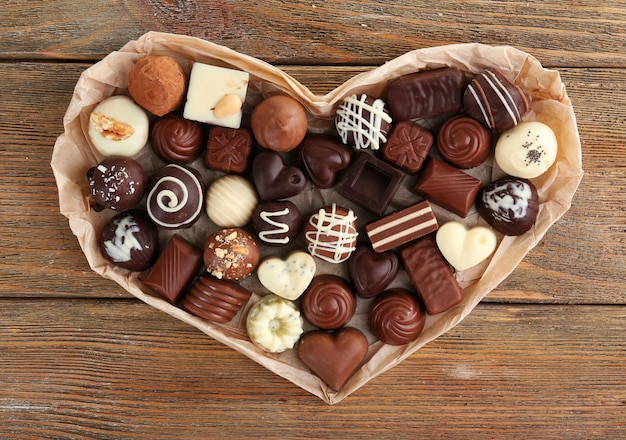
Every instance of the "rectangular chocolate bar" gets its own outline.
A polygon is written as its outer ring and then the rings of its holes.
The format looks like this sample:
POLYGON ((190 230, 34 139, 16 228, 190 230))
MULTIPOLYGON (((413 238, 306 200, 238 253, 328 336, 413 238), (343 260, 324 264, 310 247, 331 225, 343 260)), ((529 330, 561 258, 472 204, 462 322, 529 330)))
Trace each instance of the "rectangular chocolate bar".
POLYGON ((398 121, 434 116, 439 114, 455 112, 461 109, 463 103, 462 99, 466 83, 463 72, 455 67, 442 68, 422 71, 402 76, 390 82, 388 86, 387 100, 392 116, 398 121))
POLYGON ((446 209, 462 217, 466 217, 481 186, 481 181, 450 165, 436 158, 431 157, 423 168, 419 177, 414 187, 415 192, 446 209))
POLYGON ((429 202, 425 200, 366 225, 366 232, 370 239, 373 249, 377 252, 381 253, 407 243, 437 230, 439 226, 429 202))
POLYGON ((171 303, 174 304, 198 272, 203 262, 203 252, 178 235, 174 235, 170 240, 152 268, 143 280, 143 284, 171 303))
POLYGON ((437 248, 435 240, 430 236, 426 236, 405 248, 401 250, 401 257, 406 271, 412 284, 416 289, 423 303, 428 314, 433 315, 443 312, 457 304, 462 300, 461 289, 450 267, 437 248))

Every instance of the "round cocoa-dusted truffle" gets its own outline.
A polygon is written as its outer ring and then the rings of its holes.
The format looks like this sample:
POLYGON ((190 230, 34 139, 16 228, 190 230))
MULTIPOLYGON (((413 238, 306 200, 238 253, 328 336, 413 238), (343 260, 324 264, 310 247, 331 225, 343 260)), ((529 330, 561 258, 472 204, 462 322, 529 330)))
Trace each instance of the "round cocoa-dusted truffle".
POLYGON ((523 117, 530 108, 530 99, 525 90, 511 81, 500 71, 494 69, 484 71, 476 76, 467 87, 463 96, 464 110, 468 115, 484 124, 490 129, 503 132, 511 128, 521 122, 523 117))
POLYGON ((170 229, 191 227, 200 217, 203 206, 204 187, 200 175, 195 169, 176 164, 168 164, 157 170, 151 177, 147 197, 147 211, 151 219, 159 226, 170 229))
POLYGON ((360 95, 353 95, 346 97, 337 110, 335 120, 335 126, 344 144, 352 145, 357 149, 365 149, 378 150, 387 140, 387 136, 390 130, 392 119, 386 107, 386 103, 382 100, 366 94, 360 95))
POLYGON ((440 153, 447 161, 459 168, 467 169, 475 167, 483 163, 490 155, 492 148, 492 132, 476 120, 472 118, 464 116, 458 116, 450 119, 445 122, 440 129, 437 140, 437 145, 440 153))
POLYGON ((317 327, 326 330, 330 330, 339 328, 343 326, 351 319, 355 312, 356 308, 356 297, 347 281, 336 275, 326 274, 315 277, 302 297, 301 304, 301 310, 304 317, 308 322, 317 327))
POLYGON ((162 116, 180 108, 186 93, 187 78, 183 69, 174 59, 168 56, 145 56, 137 61, 129 73, 128 82, 128 91, 137 104, 157 116, 162 116))
POLYGON ((327 206, 320 209, 311 215, 304 227, 304 233, 308 251, 314 256, 326 261, 333 263, 340 263, 347 260, 356 248, 358 233, 356 227, 356 217, 353 211, 337 205, 333 203, 331 206, 327 206))
POLYGON ((109 261, 115 265, 131 271, 142 271, 150 267, 158 256, 159 244, 157 228, 142 211, 132 210, 117 215, 106 224, 99 235, 99 246, 103 256, 109 261))
POLYGON ((425 321, 425 314, 420 304, 414 295, 409 290, 398 288, 385 291, 375 298, 371 305, 369 313, 369 320, 370 326, 375 335, 383 342, 390 345, 402 345, 411 342, 417 338, 422 331, 425 321))
POLYGON ((98 206, 118 211, 125 211, 134 208, 140 201, 143 195, 146 184, 146 178, 145 173, 141 165, 135 160, 128 158, 117 158, 113 157, 104 160, 95 167, 89 169, 87 175, 92 194, 98 206))
POLYGON ((152 127, 150 135, 151 144, 156 153, 166 161, 182 164, 190 163, 199 157, 204 146, 204 129, 200 123, 183 118, 179 113, 174 112, 166 115, 156 120, 152 127))
POLYGON ((307 116, 304 107, 296 99, 283 95, 273 95, 266 99, 256 106, 251 115, 251 125, 255 138, 260 145, 268 149, 279 152, 286 152, 295 149, 305 137, 308 126, 307 116))
POLYGON ((272 246, 276 246, 285 245, 292 242, 297 238, 302 226, 302 217, 296 205, 289 201, 283 200, 284 201, 265 202, 258 205, 252 214, 252 223, 259 240, 265 244, 272 246))
POLYGON ((259 264, 260 256, 260 252, 258 246, 253 237, 243 230, 238 228, 227 228, 216 232, 210 235, 206 240, 204 252, 204 262, 208 272, 215 277, 219 279, 232 280, 237 280, 245 278, 251 274, 259 264))
POLYGON ((235 282, 226 280, 219 280, 207 274, 199 276, 182 299, 180 305, 191 314, 216 323, 227 323, 233 318, 243 305, 251 297, 251 292, 246 289, 235 282))
POLYGON ((498 180, 489 184, 480 190, 476 199, 476 208, 480 215, 496 230, 506 235, 516 236, 525 233, 534 225, 537 217, 539 205, 538 194, 536 189, 530 180, 510 177, 498 180))

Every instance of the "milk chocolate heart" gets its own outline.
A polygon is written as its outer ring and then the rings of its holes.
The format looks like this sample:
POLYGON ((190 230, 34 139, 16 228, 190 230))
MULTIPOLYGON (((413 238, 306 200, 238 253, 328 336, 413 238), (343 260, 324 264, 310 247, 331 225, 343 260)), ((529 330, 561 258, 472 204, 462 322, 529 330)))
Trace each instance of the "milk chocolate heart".
POLYGON ((354 150, 350 147, 342 143, 334 137, 329 135, 316 134, 306 135, 304 140, 299 147, 300 157, 313 183, 320 188, 325 189, 333 186, 337 178, 337 173, 347 167, 350 163, 354 154, 354 150))
POLYGON ((296 251, 291 254, 284 260, 277 257, 270 257, 261 262, 257 270, 257 275, 261 284, 273 293, 286 299, 293 300, 297 299, 307 288, 315 275, 316 269, 316 264, 314 258, 308 253, 301 251, 296 251))
POLYGON ((304 188, 306 184, 306 178, 300 169, 296 167, 285 165, 279 153, 269 151, 258 154, 255 158, 253 164, 253 179, 260 198, 267 201, 287 198, 299 194, 304 188))
POLYGON ((358 329, 351 327, 346 327, 331 333, 319 330, 309 332, 303 335, 298 345, 298 355, 301 361, 328 385, 333 391, 339 391, 357 369, 367 354, 368 344, 365 335, 358 329))
POLYGON ((490 229, 482 226, 478 226, 468 229, 462 223, 454 221, 450 221, 441 226, 438 231, 436 237, 436 242, 441 253, 448 262, 458 271, 466 270, 478 264, 490 256, 495 250, 497 243, 497 239, 495 233, 490 229))
POLYGON ((397 275, 399 268, 399 260, 396 254, 391 251, 380 253, 374 251, 366 245, 359 245, 348 261, 348 269, 350 277, 358 295, 364 298, 370 298, 375 296, 386 288, 397 275))

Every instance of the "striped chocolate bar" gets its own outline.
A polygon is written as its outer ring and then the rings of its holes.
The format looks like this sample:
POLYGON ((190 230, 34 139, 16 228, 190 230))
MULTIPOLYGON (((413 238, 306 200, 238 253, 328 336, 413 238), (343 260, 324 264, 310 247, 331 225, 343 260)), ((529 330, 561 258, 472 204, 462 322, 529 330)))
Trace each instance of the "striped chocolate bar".
POLYGON ((389 215, 381 219, 374 221, 366 226, 366 231, 371 241, 373 249, 377 252, 381 253, 409 242, 437 230, 439 226, 429 203, 427 200, 426 200, 389 215))

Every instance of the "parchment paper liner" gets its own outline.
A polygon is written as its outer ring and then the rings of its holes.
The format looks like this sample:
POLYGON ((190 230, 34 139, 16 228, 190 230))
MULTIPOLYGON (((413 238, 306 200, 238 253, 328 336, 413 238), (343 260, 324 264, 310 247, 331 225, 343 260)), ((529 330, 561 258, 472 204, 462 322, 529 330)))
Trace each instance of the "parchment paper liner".
MULTIPOLYGON (((195 327, 331 404, 337 403, 373 378, 399 363, 424 345, 452 328, 468 315, 480 300, 508 276, 544 235, 550 226, 567 211, 582 176, 581 147, 573 108, 557 71, 544 69, 534 57, 511 47, 493 47, 477 44, 460 44, 411 51, 373 70, 357 75, 326 95, 318 96, 279 69, 259 60, 203 40, 187 36, 150 32, 113 53, 82 73, 64 118, 64 131, 55 144, 51 164, 58 185, 61 213, 69 218, 69 223, 94 271, 118 283, 137 298, 195 327), (147 54, 167 54, 176 59, 188 72, 193 61, 245 70, 251 74, 251 85, 246 106, 250 108, 265 96, 276 93, 286 93, 299 100, 311 114, 311 131, 323 131, 328 128, 336 107, 345 95, 364 92, 381 97, 388 81, 404 74, 428 68, 455 66, 473 75, 487 68, 496 67, 527 90, 533 99, 531 111, 525 119, 542 121, 552 127, 559 142, 558 162, 546 173, 535 180, 541 203, 538 219, 533 229, 520 237, 500 237, 499 246, 490 261, 456 275, 463 288, 463 303, 439 315, 428 317, 424 331, 415 342, 399 347, 385 345, 375 340, 366 329, 370 346, 366 361, 339 393, 333 392, 301 363, 293 350, 277 355, 264 354, 248 340, 245 330, 245 314, 253 302, 266 292, 252 276, 246 285, 255 292, 251 301, 228 325, 216 325, 193 316, 142 290, 138 274, 115 268, 103 259, 98 249, 97 238, 101 227, 114 213, 106 211, 97 213, 90 209, 85 173, 102 159, 90 145, 84 134, 89 112, 105 97, 126 92, 127 75, 135 60, 147 54)), ((210 228, 216 229, 207 219, 181 234, 201 246, 210 228)), ((332 201, 339 196, 326 192, 312 190, 298 200, 299 206, 332 201)), ((360 301, 357 313, 349 324, 364 329, 368 302, 360 301)), ((497 178, 501 172, 491 168, 491 159, 487 164, 471 172, 485 180, 497 178)), ((404 188, 394 200, 395 207, 417 201, 417 197, 404 188)), ((140 159, 148 171, 160 165, 146 148, 140 159)), ((318 272, 338 272, 345 276, 343 269, 320 264, 318 272)), ((458 219, 453 214, 437 209, 438 220, 458 219)), ((469 225, 480 223, 478 216, 473 212, 464 222, 469 225)), ((204 169, 205 183, 215 176, 204 169)), ((399 276, 396 285, 407 284, 406 277, 399 276)))

